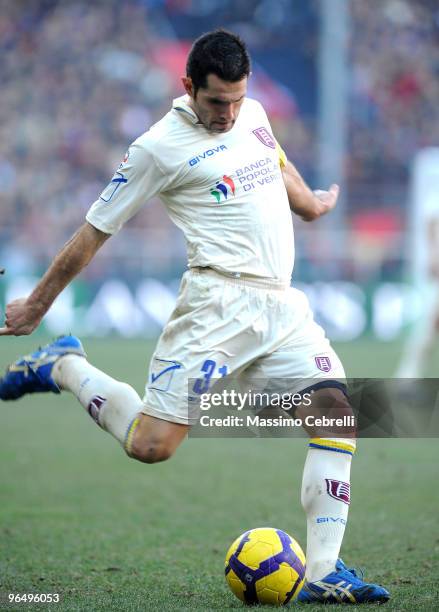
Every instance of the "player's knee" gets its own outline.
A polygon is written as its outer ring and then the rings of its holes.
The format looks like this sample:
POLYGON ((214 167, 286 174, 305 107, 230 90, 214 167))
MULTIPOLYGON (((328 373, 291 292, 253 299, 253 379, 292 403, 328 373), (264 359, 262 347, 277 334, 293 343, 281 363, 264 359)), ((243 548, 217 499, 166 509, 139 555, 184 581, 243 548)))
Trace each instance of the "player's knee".
POLYGON ((165 461, 173 455, 175 449, 169 445, 166 441, 154 439, 135 439, 132 444, 129 454, 131 457, 141 462, 151 464, 165 461))
POLYGON ((310 435, 315 436, 329 435, 332 433, 342 437, 346 436, 351 438, 355 437, 356 432, 354 414, 352 407, 348 399, 340 389, 330 388, 323 388, 315 392, 311 406, 301 412, 297 411, 298 416, 302 417, 305 422, 311 417, 310 422, 310 427, 305 427, 310 435))
POLYGON ((144 463, 151 464, 162 462, 170 458, 173 453, 168 448, 156 445, 140 446, 136 447, 134 444, 130 452, 130 457, 144 463))
POLYGON ((329 431, 333 430, 338 433, 344 433, 350 437, 355 437, 356 430, 354 420, 354 415, 352 407, 346 396, 340 391, 332 400, 328 410, 326 411, 329 419, 333 425, 329 426, 329 431), (342 423, 341 427, 338 423, 342 423))
POLYGON ((128 437, 125 443, 125 450, 129 456, 141 462, 150 464, 164 461, 170 458, 186 435, 190 425, 179 424, 159 419, 142 413, 138 415, 137 423, 133 431, 128 437))
POLYGON ((149 431, 137 431, 134 435, 131 444, 129 455, 134 459, 143 463, 159 463, 172 457, 177 446, 172 435, 168 435, 164 432, 149 431))
POLYGON ((337 418, 352 417, 354 413, 351 404, 347 398, 344 394, 340 393, 333 404, 331 412, 337 418))

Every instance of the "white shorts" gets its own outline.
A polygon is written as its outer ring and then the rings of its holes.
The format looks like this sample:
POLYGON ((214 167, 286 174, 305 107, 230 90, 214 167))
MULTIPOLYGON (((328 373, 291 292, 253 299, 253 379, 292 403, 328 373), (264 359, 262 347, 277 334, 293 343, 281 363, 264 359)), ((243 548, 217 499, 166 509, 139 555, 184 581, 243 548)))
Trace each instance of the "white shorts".
POLYGON ((295 379, 288 382, 290 393, 302 391, 314 383, 308 379, 345 380, 344 368, 320 326, 314 320, 307 298, 303 292, 278 282, 230 278, 209 269, 188 270, 183 276, 176 306, 162 333, 151 361, 149 376, 145 394, 143 413, 172 422, 192 425, 198 421, 198 411, 190 408, 194 397, 208 391, 213 380, 229 374, 243 387, 253 380, 270 379, 295 379))

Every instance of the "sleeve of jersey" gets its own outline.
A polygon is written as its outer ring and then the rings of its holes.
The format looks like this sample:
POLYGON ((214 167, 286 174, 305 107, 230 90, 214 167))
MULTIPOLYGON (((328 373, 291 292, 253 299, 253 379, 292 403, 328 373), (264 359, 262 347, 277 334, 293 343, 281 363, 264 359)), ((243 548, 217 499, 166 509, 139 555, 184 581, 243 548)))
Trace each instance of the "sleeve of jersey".
MULTIPOLYGON (((288 158, 286 154, 280 145, 274 137, 276 144, 276 152, 278 156, 279 163, 281 170, 287 165, 288 158)), ((257 101, 257 107, 262 114, 263 119, 268 125, 270 129, 271 134, 273 133, 268 117, 262 105, 257 101)))
POLYGON ((162 191, 167 187, 169 179, 157 164, 156 160, 145 145, 134 142, 130 147, 124 161, 115 173, 107 187, 103 191, 100 196, 91 206, 86 216, 86 220, 92 225, 105 233, 112 234, 118 232, 125 223, 150 199, 162 191))

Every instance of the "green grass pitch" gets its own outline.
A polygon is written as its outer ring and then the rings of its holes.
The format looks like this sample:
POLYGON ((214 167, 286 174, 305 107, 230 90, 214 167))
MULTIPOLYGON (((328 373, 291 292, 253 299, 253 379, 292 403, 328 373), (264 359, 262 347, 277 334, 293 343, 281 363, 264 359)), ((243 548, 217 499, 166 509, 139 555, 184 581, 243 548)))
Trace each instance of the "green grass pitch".
MULTIPOLYGON (((305 546, 305 522, 299 500, 301 472, 306 451, 306 440, 270 439, 188 439, 170 461, 149 467, 128 459, 113 438, 97 428, 71 396, 35 396, 0 405, 0 592, 62 593, 62 604, 39 605, 37 609, 91 611, 190 610, 244 609, 242 604, 229 592, 222 575, 225 552, 235 537, 248 528, 270 525, 286 530, 305 546)), ((437 467, 438 461, 437 440, 362 440, 353 463, 352 506, 342 553, 346 563, 366 568, 366 577, 387 586, 393 595, 385 610, 438 610, 439 604, 437 581, 439 552, 437 467)), ((91 361, 115 376, 128 381, 142 391, 151 347, 143 342, 112 339, 85 342, 91 361)), ((351 375, 390 375, 399 347, 393 344, 377 346, 365 341, 337 347, 351 375)), ((0 344, 0 369, 17 356, 34 348, 35 338, 1 339, 0 344)), ((15 609, 36 609, 22 604, 15 609)), ((307 606, 310 611, 321 606, 307 606)))

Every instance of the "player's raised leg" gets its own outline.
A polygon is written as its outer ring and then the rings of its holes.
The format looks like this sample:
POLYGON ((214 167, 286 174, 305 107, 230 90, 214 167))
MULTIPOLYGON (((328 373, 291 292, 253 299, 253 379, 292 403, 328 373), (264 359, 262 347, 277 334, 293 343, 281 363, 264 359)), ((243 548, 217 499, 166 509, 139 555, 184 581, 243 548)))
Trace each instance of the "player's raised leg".
POLYGON ((8 368, 5 375, 0 381, 0 399, 5 400, 17 399, 26 394, 38 392, 50 392, 59 393, 63 390, 71 391, 97 424, 116 438, 124 448, 129 456, 147 463, 162 461, 170 457, 184 438, 190 427, 155 418, 141 413, 145 406, 138 394, 130 385, 116 380, 93 366, 87 361, 85 352, 80 341, 73 336, 64 336, 31 354, 19 359, 8 368))
POLYGON ((307 521, 306 582, 297 600, 304 602, 357 603, 368 601, 385 602, 390 596, 384 588, 366 583, 345 567, 339 556, 348 517, 350 497, 350 476, 351 460, 356 448, 356 433, 353 412, 345 393, 346 374, 338 356, 331 347, 321 327, 315 323, 306 295, 295 289, 291 289, 284 308, 268 310, 275 313, 270 322, 274 337, 284 337, 283 343, 272 352, 268 352, 246 372, 247 379, 272 381, 270 385, 292 393, 299 392, 311 397, 311 403, 304 401, 295 411, 295 416, 301 420, 310 438, 303 476, 301 498, 307 521), (325 424, 322 417, 329 419, 325 424), (289 333, 285 338, 286 329, 289 333))

